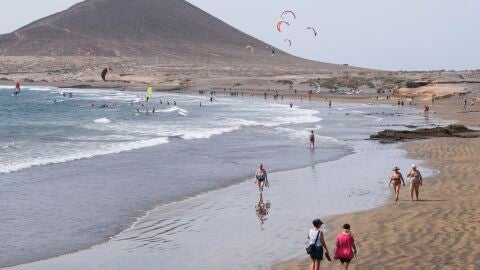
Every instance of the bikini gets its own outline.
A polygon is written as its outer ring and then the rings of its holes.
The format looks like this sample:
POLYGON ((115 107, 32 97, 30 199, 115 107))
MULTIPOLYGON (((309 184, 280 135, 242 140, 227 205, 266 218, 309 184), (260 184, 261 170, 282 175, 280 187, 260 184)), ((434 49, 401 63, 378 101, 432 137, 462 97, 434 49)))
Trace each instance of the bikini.
POLYGON ((394 185, 400 185, 401 183, 401 178, 397 176, 398 177, 393 177, 392 175, 392 180, 394 181, 394 185))
POLYGON ((418 172, 412 171, 410 175, 411 176, 410 181, 411 184, 414 185, 418 185, 420 182, 420 177, 419 179, 420 174, 418 172))

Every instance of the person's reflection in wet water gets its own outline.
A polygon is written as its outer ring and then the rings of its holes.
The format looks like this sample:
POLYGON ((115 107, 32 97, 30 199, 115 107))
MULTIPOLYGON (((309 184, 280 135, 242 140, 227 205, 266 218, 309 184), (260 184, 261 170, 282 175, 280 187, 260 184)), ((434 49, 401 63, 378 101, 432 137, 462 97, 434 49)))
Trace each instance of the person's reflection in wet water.
POLYGON ((269 213, 269 210, 271 206, 270 202, 265 203, 263 199, 263 195, 261 193, 260 195, 259 202, 255 205, 256 213, 257 216, 262 226, 262 231, 263 229, 263 225, 268 218, 267 217, 269 213))

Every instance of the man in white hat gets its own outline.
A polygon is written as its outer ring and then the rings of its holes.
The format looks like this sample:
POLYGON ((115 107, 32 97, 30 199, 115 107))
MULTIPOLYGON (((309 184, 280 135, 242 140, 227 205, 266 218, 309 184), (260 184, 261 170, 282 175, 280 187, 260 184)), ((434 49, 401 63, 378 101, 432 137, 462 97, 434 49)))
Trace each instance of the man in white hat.
POLYGON ((411 201, 413 201, 413 196, 415 190, 416 199, 418 202, 419 192, 419 187, 423 185, 423 180, 422 176, 420 172, 415 164, 412 164, 410 173, 406 176, 410 178, 410 185, 411 201))

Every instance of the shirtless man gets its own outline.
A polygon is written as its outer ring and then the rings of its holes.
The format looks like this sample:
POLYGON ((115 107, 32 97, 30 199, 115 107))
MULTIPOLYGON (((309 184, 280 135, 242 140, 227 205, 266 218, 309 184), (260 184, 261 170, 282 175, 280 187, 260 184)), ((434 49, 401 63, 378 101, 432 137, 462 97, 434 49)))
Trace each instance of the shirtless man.
POLYGON ((398 201, 400 189, 402 182, 404 187, 405 185, 405 183, 402 175, 399 168, 397 166, 393 168, 393 170, 392 175, 390 179, 389 186, 393 183, 393 187, 395 195, 395 201, 398 201))
POLYGON ((310 149, 314 149, 315 147, 315 138, 314 131, 312 130, 309 138, 310 140, 310 149))
POLYGON ((265 169, 263 168, 263 164, 260 164, 257 170, 256 169, 255 177, 256 181, 255 182, 258 186, 260 194, 262 194, 265 185, 268 181, 267 173, 265 169))
POLYGON ((415 164, 413 164, 411 170, 407 176, 408 177, 410 177, 410 186, 411 200, 413 203, 413 196, 415 190, 416 199, 418 202, 419 191, 419 187, 423 185, 423 180, 422 176, 420 172, 415 164))

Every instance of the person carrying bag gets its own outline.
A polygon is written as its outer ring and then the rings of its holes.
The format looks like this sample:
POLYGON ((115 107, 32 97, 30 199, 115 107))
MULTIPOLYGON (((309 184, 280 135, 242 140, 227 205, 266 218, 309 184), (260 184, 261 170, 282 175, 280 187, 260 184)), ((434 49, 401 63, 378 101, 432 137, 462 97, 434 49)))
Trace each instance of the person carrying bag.
POLYGON ((320 219, 315 219, 312 223, 314 227, 309 230, 308 239, 309 237, 310 243, 306 250, 308 255, 309 254, 312 260, 312 268, 310 269, 317 270, 320 268, 320 263, 323 259, 324 253, 325 248, 325 256, 330 262, 330 258, 329 254, 328 249, 325 242, 323 233, 320 229, 323 223, 320 219))

